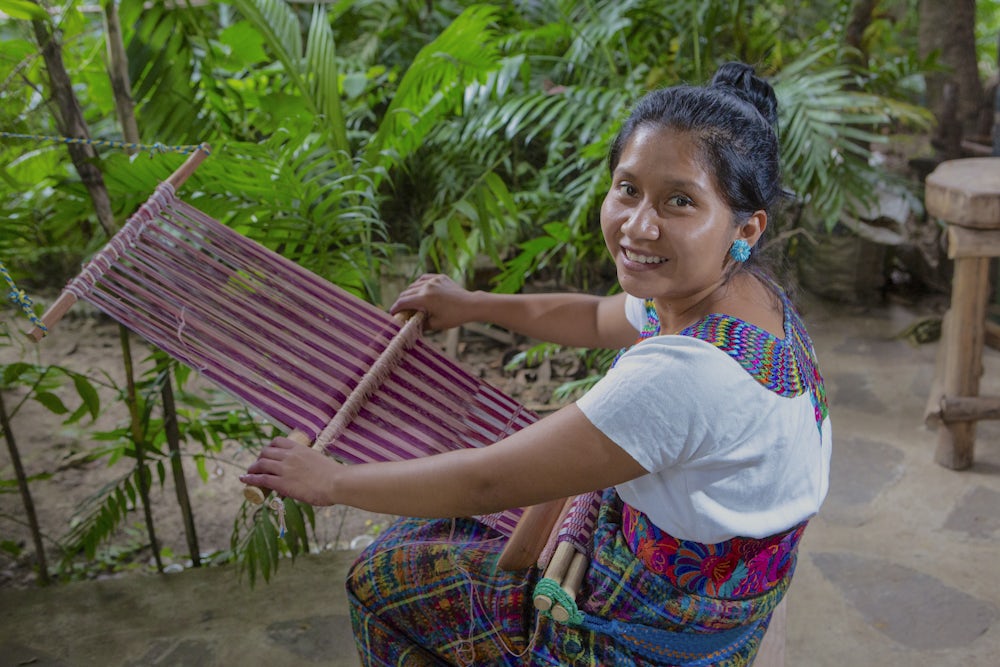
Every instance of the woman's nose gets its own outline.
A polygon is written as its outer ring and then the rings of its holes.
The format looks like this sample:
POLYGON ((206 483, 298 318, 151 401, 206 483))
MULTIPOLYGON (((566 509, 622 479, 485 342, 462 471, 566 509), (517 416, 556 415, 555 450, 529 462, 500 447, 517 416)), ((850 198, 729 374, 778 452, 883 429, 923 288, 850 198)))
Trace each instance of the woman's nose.
POLYGON ((654 240, 659 238, 660 230, 656 222, 656 213, 652 206, 646 205, 640 205, 635 208, 622 226, 622 233, 631 238, 635 239, 654 240))

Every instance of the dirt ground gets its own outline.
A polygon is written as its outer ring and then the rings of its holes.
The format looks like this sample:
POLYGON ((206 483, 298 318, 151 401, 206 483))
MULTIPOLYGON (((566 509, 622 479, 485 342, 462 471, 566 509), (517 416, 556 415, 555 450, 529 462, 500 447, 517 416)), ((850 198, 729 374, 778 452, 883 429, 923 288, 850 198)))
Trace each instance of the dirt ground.
MULTIPOLYGON (((17 361, 65 367, 86 375, 101 388, 101 413, 97 421, 68 425, 36 401, 25 401, 25 388, 16 386, 2 394, 7 413, 14 413, 11 426, 16 447, 30 482, 29 487, 45 543, 50 571, 59 559, 59 544, 75 524, 79 511, 105 487, 129 472, 133 459, 122 459, 110 465, 106 456, 92 461, 92 454, 108 444, 96 440, 93 434, 127 424, 127 409, 107 380, 123 386, 124 375, 118 324, 80 303, 38 346, 19 333, 29 328, 25 318, 11 308, 0 310, 0 369, 17 361)), ((434 334, 427 338, 442 349, 452 348, 467 368, 532 409, 543 413, 557 407, 551 400, 553 389, 585 372, 578 358, 568 351, 538 366, 505 371, 503 365, 518 351, 529 346, 527 341, 508 338, 504 333, 465 328, 459 337, 434 334)), ((233 441, 209 462, 207 480, 199 475, 190 455, 202 447, 196 443, 184 448, 185 479, 193 511, 199 551, 204 564, 211 564, 213 555, 227 550, 243 497, 237 477, 254 458, 252 452, 233 441)), ((35 550, 7 445, 0 452, 0 587, 22 587, 35 584, 35 550)), ((135 507, 95 561, 79 561, 77 577, 106 577, 134 571, 153 572, 155 565, 141 509, 135 507)), ((339 506, 317 509, 313 549, 342 549, 367 541, 393 518, 339 506)), ((154 483, 151 493, 155 530, 165 566, 172 571, 192 565, 174 485, 168 472, 165 484, 154 483)), ((148 350, 141 340, 132 335, 132 353, 141 375, 148 350)), ((72 411, 80 402, 71 384, 57 391, 72 411)), ((196 378, 190 384, 192 389, 205 385, 196 378)))

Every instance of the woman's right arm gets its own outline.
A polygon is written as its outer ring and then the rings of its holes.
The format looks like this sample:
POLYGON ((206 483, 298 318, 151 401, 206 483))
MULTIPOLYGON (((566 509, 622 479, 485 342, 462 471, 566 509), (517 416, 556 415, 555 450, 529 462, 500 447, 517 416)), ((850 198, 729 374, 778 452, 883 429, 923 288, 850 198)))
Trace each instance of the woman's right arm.
POLYGON ((421 311, 427 314, 427 327, 431 329, 447 329, 469 322, 488 322, 532 338, 571 347, 596 348, 616 348, 633 344, 638 333, 625 316, 625 295, 601 296, 573 293, 527 294, 501 294, 466 290, 445 276, 428 274, 421 277, 403 291, 391 308, 390 312, 421 311))

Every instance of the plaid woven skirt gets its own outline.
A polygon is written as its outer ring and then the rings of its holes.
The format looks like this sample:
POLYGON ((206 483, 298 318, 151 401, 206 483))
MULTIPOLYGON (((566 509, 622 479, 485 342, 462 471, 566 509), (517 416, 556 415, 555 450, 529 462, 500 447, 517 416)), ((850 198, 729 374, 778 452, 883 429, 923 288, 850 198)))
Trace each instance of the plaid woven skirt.
POLYGON ((364 666, 435 665, 574 665, 600 667, 619 665, 671 665, 689 667, 741 667, 749 664, 762 639, 773 610, 785 592, 792 574, 764 595, 742 600, 725 600, 696 595, 676 588, 664 577, 648 570, 630 550, 621 532, 621 502, 611 490, 605 495, 594 536, 592 562, 578 599, 584 622, 575 626, 561 624, 533 609, 532 592, 540 575, 536 567, 509 573, 496 568, 506 538, 473 520, 398 520, 360 555, 346 580, 356 643, 364 666))

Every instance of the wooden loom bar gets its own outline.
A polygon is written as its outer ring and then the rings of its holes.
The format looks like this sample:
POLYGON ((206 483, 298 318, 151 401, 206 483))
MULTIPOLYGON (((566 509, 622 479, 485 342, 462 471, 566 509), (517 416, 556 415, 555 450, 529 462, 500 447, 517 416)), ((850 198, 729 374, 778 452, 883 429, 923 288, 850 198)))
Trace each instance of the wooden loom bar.
POLYGON ((1000 397, 982 396, 942 396, 940 403, 940 418, 945 422, 956 422, 1000 419, 1000 397))
MULTIPOLYGON (((559 543, 549 564, 545 571, 544 577, 551 579, 561 586, 574 555, 575 550, 569 541, 564 541, 559 543)), ((540 611, 548 611, 552 609, 554 602, 551 596, 543 594, 539 594, 534 597, 533 602, 535 608, 540 611)))
MULTIPOLYGON (((309 436, 302 431, 293 430, 287 437, 301 444, 311 447, 319 446, 325 450, 326 445, 339 438, 358 414, 368 399, 378 388, 397 365, 405 351, 412 346, 422 330, 425 314, 418 312, 411 315, 347 397, 344 403, 327 425, 314 441, 310 441, 309 436)), ((243 495, 247 500, 258 505, 263 504, 266 498, 265 492, 258 487, 244 485, 243 495)))
POLYGON ((525 508, 521 517, 498 561, 498 568, 505 570, 516 570, 531 566, 537 562, 539 555, 544 548, 565 504, 565 499, 558 499, 525 508))
MULTIPOLYGON (((589 560, 588 556, 575 550, 573 557, 566 574, 560 586, 567 595, 569 600, 575 600, 580 587, 589 565, 589 560)), ((556 604, 551 610, 552 618, 560 622, 566 622, 570 617, 570 612, 560 604, 556 604)))
MULTIPOLYGON (((64 290, 57 299, 45 312, 40 319, 46 329, 35 326, 27 334, 37 342, 41 340, 46 334, 46 330, 51 328, 61 320, 77 301, 76 295, 64 290)), ((203 161, 210 153, 210 148, 208 144, 200 144, 178 169, 173 172, 166 180, 176 189, 180 188, 203 161)))

